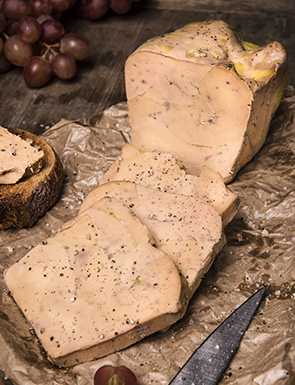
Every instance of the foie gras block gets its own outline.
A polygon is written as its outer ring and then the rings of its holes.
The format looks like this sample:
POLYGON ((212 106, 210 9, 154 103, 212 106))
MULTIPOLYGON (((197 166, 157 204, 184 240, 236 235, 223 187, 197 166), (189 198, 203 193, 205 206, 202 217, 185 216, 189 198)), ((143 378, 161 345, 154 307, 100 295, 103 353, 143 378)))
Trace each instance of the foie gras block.
POLYGON ((287 55, 283 46, 278 42, 273 42, 261 47, 243 41, 226 22, 219 20, 192 23, 174 32, 156 37, 143 44, 127 59, 125 67, 125 80, 131 130, 131 143, 139 149, 150 151, 160 150, 173 154, 182 162, 188 173, 200 176, 203 165, 219 172, 226 183, 231 182, 239 170, 252 159, 262 146, 266 138, 272 117, 280 102, 288 74, 287 55))

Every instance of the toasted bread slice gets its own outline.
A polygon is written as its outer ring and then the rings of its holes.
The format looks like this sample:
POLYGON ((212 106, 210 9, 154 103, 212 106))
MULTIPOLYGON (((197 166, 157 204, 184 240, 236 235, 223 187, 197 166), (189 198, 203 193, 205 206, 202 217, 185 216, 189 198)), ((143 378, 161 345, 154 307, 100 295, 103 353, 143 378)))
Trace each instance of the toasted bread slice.
POLYGON ((8 128, 9 132, 29 142, 32 146, 42 150, 44 154, 42 161, 42 167, 38 172, 25 176, 15 183, 11 184, 0 184, 0 230, 16 227, 20 228, 31 227, 51 206, 55 204, 61 192, 63 181, 63 169, 60 161, 54 150, 41 138, 29 132, 19 129, 14 129, 8 128))

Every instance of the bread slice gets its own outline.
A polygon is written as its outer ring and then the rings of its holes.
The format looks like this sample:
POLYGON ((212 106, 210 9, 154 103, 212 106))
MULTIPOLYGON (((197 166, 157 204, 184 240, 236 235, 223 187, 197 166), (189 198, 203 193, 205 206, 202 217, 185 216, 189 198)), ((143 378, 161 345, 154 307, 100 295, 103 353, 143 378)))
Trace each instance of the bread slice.
POLYGON ((52 148, 41 138, 29 132, 19 129, 13 129, 9 128, 8 130, 11 134, 16 135, 37 149, 42 151, 44 155, 41 159, 42 164, 40 169, 40 162, 33 172, 25 173, 17 182, 10 184, 0 184, 0 230, 16 227, 21 228, 26 227, 30 227, 57 201, 62 189, 63 179, 63 169, 60 160, 52 148))
POLYGON ((234 193, 226 186, 220 173, 212 170, 207 167, 203 167, 200 176, 187 174, 181 163, 174 155, 165 152, 155 151, 151 152, 147 151, 141 151, 131 144, 127 143, 123 146, 121 154, 101 179, 100 184, 112 181, 118 181, 122 180, 134 182, 140 185, 152 188, 169 193, 185 195, 200 198, 213 205, 222 217, 224 227, 233 219, 237 212, 239 201, 238 195, 234 193))
POLYGON ((37 173, 42 169, 44 154, 43 149, 32 146, 29 140, 23 140, 20 136, 12 134, 9 130, 0 126, 0 184, 15 184, 21 179, 37 173))
POLYGON ((184 315, 188 304, 186 286, 171 258, 153 246, 150 232, 134 215, 127 206, 115 199, 106 197, 95 203, 74 220, 67 223, 61 231, 32 250, 17 263, 11 266, 5 273, 5 282, 15 300, 34 329, 51 361, 60 366, 70 366, 107 355, 131 345, 147 336, 170 326, 184 315))
POLYGON ((210 267, 215 257, 224 245, 225 241, 221 217, 214 207, 203 200, 194 197, 176 194, 171 194, 125 181, 104 183, 93 190, 85 199, 80 209, 80 214, 105 196, 113 197, 130 207, 139 220, 147 227, 155 241, 155 246, 170 256, 187 282, 189 290, 189 299, 194 293, 203 277, 210 267))

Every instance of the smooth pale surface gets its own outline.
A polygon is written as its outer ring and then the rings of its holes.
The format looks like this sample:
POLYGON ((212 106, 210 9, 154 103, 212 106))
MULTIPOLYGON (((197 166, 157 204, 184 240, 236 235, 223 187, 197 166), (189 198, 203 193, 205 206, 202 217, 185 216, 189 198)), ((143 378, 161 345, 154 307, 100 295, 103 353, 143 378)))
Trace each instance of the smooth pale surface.
POLYGON ((281 98, 286 79, 286 52, 280 43, 275 42, 261 48, 241 41, 227 23, 220 20, 190 24, 177 31, 151 39, 138 48, 126 61, 125 70, 125 79, 131 129, 131 143, 141 150, 154 151, 159 150, 174 154, 184 165, 188 173, 200 175, 203 165, 219 172, 227 184, 232 180, 241 167, 251 160, 264 143, 272 116, 281 98))
POLYGON ((121 155, 111 166, 101 179, 100 184, 112 181, 126 180, 144 186, 167 192, 200 198, 213 205, 222 217, 223 225, 226 226, 233 218, 237 214, 238 200, 238 196, 232 192, 225 184, 220 174, 206 167, 203 168, 199 177, 192 175, 186 173, 181 164, 177 161, 176 157, 168 153, 140 151, 131 144, 127 143, 123 146, 121 155))
POLYGON ((129 182, 106 182, 92 191, 85 199, 80 209, 80 213, 104 197, 109 196, 114 197, 125 204, 129 206, 142 223, 148 228, 154 238, 156 247, 170 256, 187 282, 191 297, 199 285, 202 277, 209 268, 214 258, 223 246, 225 242, 221 217, 213 206, 198 198, 175 194, 169 194, 129 182))
POLYGON ((42 167, 42 159, 44 156, 44 152, 40 149, 34 147, 27 141, 14 134, 10 133, 7 129, 0 126, 0 184, 14 184, 24 177, 38 172, 42 167))
POLYGON ((169 326, 183 315, 187 301, 178 271, 171 258, 161 251, 152 246, 150 233, 128 209, 114 198, 104 198, 75 220, 67 224, 63 230, 32 250, 17 263, 11 266, 5 273, 5 281, 15 300, 34 329, 50 359, 59 365, 68 366, 109 354, 132 344, 145 336, 169 326))

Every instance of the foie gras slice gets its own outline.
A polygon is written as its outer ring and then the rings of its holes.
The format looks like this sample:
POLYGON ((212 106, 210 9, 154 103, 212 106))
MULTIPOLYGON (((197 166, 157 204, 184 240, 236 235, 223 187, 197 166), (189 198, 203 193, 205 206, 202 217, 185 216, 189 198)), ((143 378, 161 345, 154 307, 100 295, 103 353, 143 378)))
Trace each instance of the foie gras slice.
POLYGON ((26 140, 17 135, 12 133, 7 129, 0 126, 0 184, 14 184, 23 178, 34 174, 40 171, 42 167, 44 154, 43 150, 40 148, 33 147, 28 139, 26 140))
POLYGON ((85 198, 80 209, 81 213, 96 202, 106 196, 114 197, 130 207, 139 220, 147 227, 155 241, 155 246, 170 256, 187 282, 189 290, 189 298, 193 295, 201 280, 210 267, 215 257, 224 245, 225 239, 220 215, 213 206, 198 198, 174 194, 170 194, 122 180, 121 182, 108 182, 97 187, 85 198))
POLYGON ((205 166, 202 168, 200 176, 191 175, 186 173, 181 163, 177 160, 175 156, 168 153, 157 151, 141 151, 131 144, 127 143, 123 146, 121 155, 111 166, 100 181, 101 184, 111 181, 117 181, 122 180, 131 181, 141 185, 170 193, 192 196, 200 198, 213 205, 222 217, 224 227, 233 219, 237 212, 239 201, 238 195, 232 192, 225 184, 221 175, 205 166))
POLYGON ((59 198, 62 189, 64 177, 63 168, 60 160, 54 150, 43 138, 24 130, 8 128, 5 135, 0 135, 0 164, 2 160, 2 175, 0 175, 0 231, 14 227, 21 228, 33 226, 38 219, 51 207, 56 203, 59 198), (7 149, 10 154, 12 165, 8 165, 6 157, 1 158, 1 154, 7 153, 7 149), (4 147, 1 140, 6 137, 4 147), (8 178, 10 182, 15 181, 16 183, 8 184, 8 178))
POLYGON ((130 211, 128 207, 112 198, 104 198, 96 203, 73 221, 68 223, 63 230, 33 249, 18 262, 10 267, 5 273, 5 281, 16 302, 34 329, 51 361, 60 366, 70 366, 104 356, 124 348, 159 330, 168 327, 182 317, 186 309, 187 303, 185 288, 175 265, 169 256, 151 245, 151 234, 130 211))
POLYGON ((142 150, 152 151, 157 150, 172 153, 183 163, 188 173, 199 176, 204 165, 220 173, 226 183, 230 182, 241 168, 259 151, 265 140, 271 119, 280 101, 287 78, 288 71, 286 50, 279 42, 272 42, 262 48, 242 41, 227 23, 221 20, 191 23, 174 32, 156 37, 143 44, 127 59, 125 67, 125 80, 129 111, 132 144, 142 150))

